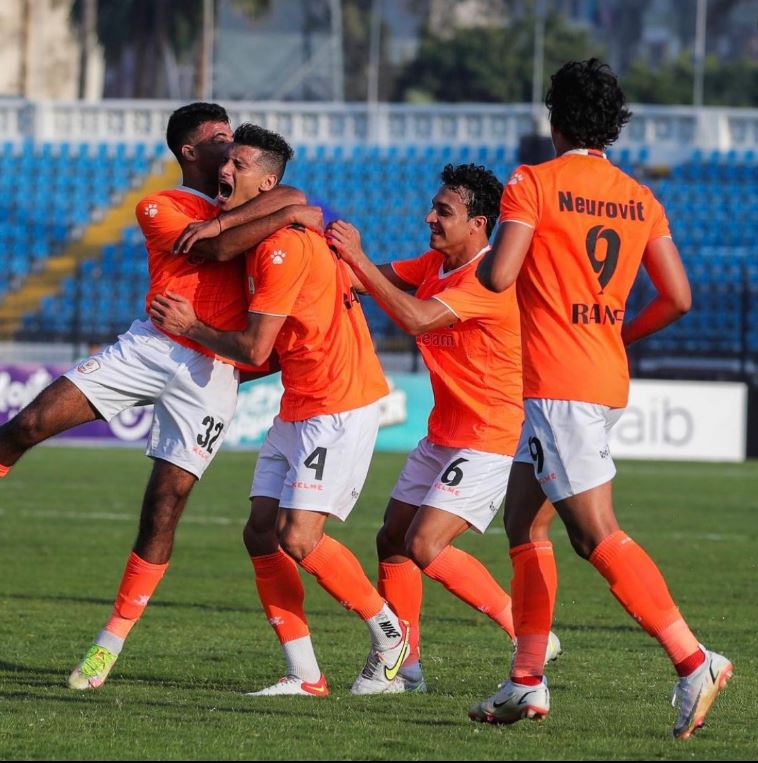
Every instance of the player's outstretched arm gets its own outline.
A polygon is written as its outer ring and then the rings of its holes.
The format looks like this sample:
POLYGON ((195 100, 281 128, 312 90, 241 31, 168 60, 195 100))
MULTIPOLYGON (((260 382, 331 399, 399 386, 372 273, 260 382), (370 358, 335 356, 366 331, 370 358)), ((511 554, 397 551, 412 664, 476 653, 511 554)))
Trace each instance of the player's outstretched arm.
POLYGON ((534 229, 530 226, 517 222, 509 221, 501 224, 498 228, 492 248, 483 258, 477 269, 477 278, 484 287, 493 292, 502 292, 514 284, 522 266, 532 240, 534 229))
POLYGON ((191 253, 193 257, 208 260, 228 260, 249 250, 280 228, 295 224, 299 224, 319 232, 323 231, 323 214, 320 208, 306 205, 305 197, 299 190, 286 186, 277 187, 254 198, 236 208, 220 214, 217 218, 188 225, 174 243, 173 252, 180 255, 191 253))
POLYGON ((689 281, 677 248, 671 238, 661 237, 648 243, 642 262, 658 294, 631 320, 622 326, 622 339, 627 346, 662 329, 666 326, 680 318, 690 310, 692 301, 689 281))
POLYGON ((270 356, 277 336, 287 316, 277 316, 258 313, 248 313, 248 325, 244 331, 228 332, 219 331, 198 320, 191 303, 183 297, 169 292, 164 295, 157 295, 151 303, 149 313, 151 318, 156 324, 169 333, 179 336, 185 336, 203 345, 219 355, 235 361, 256 366, 262 366, 270 356))
POLYGON ((343 221, 335 221, 328 227, 327 236, 331 245, 343 260, 349 265, 368 293, 375 298, 382 308, 409 334, 418 335, 457 322, 457 318, 448 307, 437 300, 423 300, 405 292, 409 285, 400 279, 389 265, 377 266, 371 262, 361 247, 360 234, 354 226, 343 221))

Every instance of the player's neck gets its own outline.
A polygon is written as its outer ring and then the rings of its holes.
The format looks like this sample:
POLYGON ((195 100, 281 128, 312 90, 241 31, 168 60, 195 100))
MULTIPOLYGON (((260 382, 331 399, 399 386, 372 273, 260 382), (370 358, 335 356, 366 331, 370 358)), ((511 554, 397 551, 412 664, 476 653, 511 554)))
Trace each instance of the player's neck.
POLYGON ((191 168, 184 168, 182 176, 182 185, 197 191, 213 199, 218 195, 218 182, 216 178, 209 180, 203 177, 198 173, 193 172, 191 168))
POLYGON ((444 258, 443 271, 448 272, 461 267, 477 257, 488 244, 488 240, 482 241, 471 241, 449 252, 442 252, 444 258))

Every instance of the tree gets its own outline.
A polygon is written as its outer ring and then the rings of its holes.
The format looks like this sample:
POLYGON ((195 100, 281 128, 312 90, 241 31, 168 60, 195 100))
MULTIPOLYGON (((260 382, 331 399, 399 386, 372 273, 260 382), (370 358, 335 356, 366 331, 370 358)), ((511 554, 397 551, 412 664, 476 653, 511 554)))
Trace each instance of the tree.
MULTIPOLYGON (((636 60, 621 81, 628 100, 636 103, 691 105, 693 96, 693 64, 691 52, 685 52, 673 61, 653 67, 645 60, 636 60)), ((715 56, 709 56, 705 61, 704 84, 704 104, 713 106, 758 107, 758 62, 747 59, 721 63, 715 56)))
MULTIPOLYGON (((178 3, 171 0, 97 0, 97 34, 104 51, 106 63, 106 90, 111 90, 109 94, 123 97, 146 98, 165 97, 167 93, 167 73, 171 64, 181 61, 190 61, 197 70, 202 27, 203 0, 182 0, 178 3)), ((254 16, 268 9, 271 0, 229 0, 242 12, 254 16)), ((83 21, 83 0, 75 0, 72 9, 72 17, 77 26, 83 21)))
MULTIPOLYGON (((405 67, 398 79, 395 95, 397 100, 457 102, 527 102, 531 100, 534 33, 534 17, 526 16, 515 19, 507 28, 487 27, 458 29, 444 39, 423 30, 417 57, 405 67)), ((604 53, 597 46, 593 47, 585 30, 569 26, 560 14, 550 13, 546 20, 545 45, 545 88, 549 83, 549 75, 568 60, 585 58, 604 53)))

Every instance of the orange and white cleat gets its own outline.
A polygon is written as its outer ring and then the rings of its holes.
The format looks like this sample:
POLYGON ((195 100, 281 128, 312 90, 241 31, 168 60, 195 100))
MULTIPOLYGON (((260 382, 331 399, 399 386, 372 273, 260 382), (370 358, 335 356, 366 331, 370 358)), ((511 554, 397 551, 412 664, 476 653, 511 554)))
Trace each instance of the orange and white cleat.
POLYGON ((704 725, 705 718, 718 694, 723 689, 733 673, 733 665, 725 656, 704 649, 705 655, 705 662, 690 675, 679 679, 675 687, 672 702, 673 706, 679 705, 679 714, 673 729, 673 736, 677 739, 687 739, 704 725))
POLYGON ((546 681, 544 677, 539 685, 524 685, 515 683, 510 679, 499 685, 499 691, 494 695, 473 706, 469 710, 469 718, 476 721, 494 724, 511 724, 523 719, 542 721, 550 712, 550 696, 546 681))
POLYGON ((295 676, 289 675, 282 678, 275 684, 271 686, 255 692, 248 693, 244 696, 291 696, 298 695, 302 696, 321 697, 327 696, 329 692, 328 686, 324 675, 322 674, 317 682, 307 682, 295 676))

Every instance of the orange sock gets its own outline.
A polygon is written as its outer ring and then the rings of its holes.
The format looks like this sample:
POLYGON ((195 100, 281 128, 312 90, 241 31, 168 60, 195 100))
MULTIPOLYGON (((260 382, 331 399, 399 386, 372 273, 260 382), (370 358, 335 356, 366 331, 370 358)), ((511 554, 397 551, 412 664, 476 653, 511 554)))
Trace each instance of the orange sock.
POLYGON ((305 593, 296 563, 280 549, 273 554, 251 557, 255 572, 255 582, 267 619, 272 626, 281 644, 309 635, 309 629, 303 607, 305 593))
POLYGON ((382 598, 386 600, 399 618, 407 621, 411 624, 410 649, 407 661, 412 664, 420 659, 420 619, 423 591, 421 571, 412 560, 400 563, 379 562, 378 592, 382 598))
POLYGON ((163 564, 155 564, 145 561, 132 551, 129 556, 126 566, 118 591, 113 611, 104 629, 122 639, 126 638, 132 628, 142 615, 154 591, 168 568, 168 562, 163 564))
POLYGON ((646 552, 625 533, 620 530, 605 538, 590 555, 589 560, 610 584, 610 590, 626 610, 648 633, 659 641, 668 654, 675 666, 686 661, 700 651, 698 642, 685 622, 671 596, 661 572, 646 552))
POLYGON ((514 628, 511 599, 480 561, 466 552, 448 545, 422 571, 429 577, 441 583, 449 591, 466 603, 485 614, 498 624, 513 640, 514 636, 514 628))
POLYGON ((378 614, 386 604, 369 580, 356 557, 344 545, 324 534, 312 551, 300 562, 300 566, 315 577, 320 585, 334 598, 347 609, 354 611, 364 620, 368 620, 378 614))
POLYGON ((7 466, 0 465, 0 478, 5 477, 10 470, 10 467, 5 467, 7 466))
POLYGON ((519 545, 511 549, 510 554, 514 571, 512 583, 513 608, 515 631, 518 642, 511 672, 512 677, 516 682, 523 678, 540 678, 544 671, 544 663, 549 634, 551 628, 557 589, 557 575, 552 544, 547 541, 519 545))

